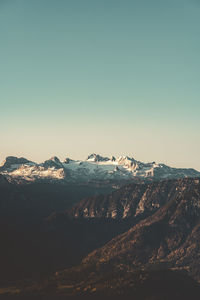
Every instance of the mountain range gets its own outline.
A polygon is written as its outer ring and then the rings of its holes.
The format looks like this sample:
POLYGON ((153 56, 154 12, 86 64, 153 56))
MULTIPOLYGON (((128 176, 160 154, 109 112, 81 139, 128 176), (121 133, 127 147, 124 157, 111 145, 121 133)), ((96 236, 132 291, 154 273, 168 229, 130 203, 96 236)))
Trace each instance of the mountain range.
POLYGON ((22 180, 27 182, 42 181, 59 181, 63 183, 80 183, 109 182, 121 184, 125 182, 139 179, 146 180, 177 179, 175 178, 195 177, 200 176, 200 172, 193 169, 189 169, 173 168, 160 163, 158 164, 154 162, 146 163, 141 162, 127 156, 121 156, 117 158, 113 156, 110 158, 99 155, 94 153, 89 155, 86 160, 74 160, 67 158, 62 162, 57 157, 53 157, 39 164, 31 161, 25 158, 19 158, 11 156, 7 157, 0 167, 0 173, 13 180, 22 180))
POLYGON ((58 296, 63 294, 67 296, 88 295, 99 296, 106 295, 110 297, 138 295, 136 299, 183 299, 199 299, 200 293, 197 282, 200 282, 200 260, 199 256, 200 234, 200 180, 196 178, 165 181, 157 183, 143 184, 134 184, 124 187, 108 196, 104 196, 101 202, 99 197, 93 197, 78 204, 63 215, 56 215, 49 221, 60 224, 60 217, 65 227, 64 218, 81 219, 91 221, 95 219, 100 224, 109 220, 118 224, 122 221, 127 224, 128 229, 121 222, 121 228, 124 226, 124 233, 119 233, 103 246, 96 249, 84 258, 80 265, 56 273, 53 280, 54 284, 54 291, 58 296), (166 282, 165 291, 166 295, 161 294, 159 288, 155 283, 164 285, 161 279, 170 281, 173 277, 175 286, 169 297, 166 282), (193 289, 184 290, 185 286, 178 286, 175 282, 182 278, 186 285, 190 282, 189 278, 193 278, 193 289), (124 200, 130 204, 131 210, 124 218, 123 206, 124 200), (100 213, 105 206, 107 202, 107 212, 94 214, 94 210, 100 213), (154 296, 150 295, 152 291, 152 285, 148 286, 150 280, 154 286, 154 296), (147 291, 141 291, 147 285, 147 291), (111 211, 115 211, 114 218, 111 211), (116 205, 119 209, 116 214, 116 205))
MULTIPOLYGON (((118 299, 130 297, 135 294, 138 299, 189 299, 199 299, 200 293, 198 282, 200 282, 200 267, 199 253, 200 235, 199 231, 200 217, 200 178, 187 178, 183 179, 170 180, 148 183, 134 183, 124 186, 110 194, 92 196, 79 202, 65 211, 51 214, 45 221, 45 228, 41 236, 37 232, 38 246, 47 254, 45 263, 49 264, 51 260, 55 263, 55 273, 37 281, 22 281, 10 289, 18 292, 27 299, 31 294, 39 299, 45 295, 46 299, 53 295, 57 299, 64 297, 75 299, 80 296, 91 297, 95 299, 108 296, 108 299, 118 299)), ((44 259, 40 265, 44 264, 44 259)))
POLYGON ((1 268, 0 273, 0 298, 10 296, 14 299, 75 299, 101 299, 106 297, 110 299, 163 300, 200 299, 200 178, 199 173, 192 169, 177 169, 154 163, 145 164, 128 157, 110 158, 92 154, 84 161, 75 161, 67 159, 63 162, 55 157, 39 165, 24 158, 8 157, 0 167, 0 232, 1 236, 0 259, 1 268))

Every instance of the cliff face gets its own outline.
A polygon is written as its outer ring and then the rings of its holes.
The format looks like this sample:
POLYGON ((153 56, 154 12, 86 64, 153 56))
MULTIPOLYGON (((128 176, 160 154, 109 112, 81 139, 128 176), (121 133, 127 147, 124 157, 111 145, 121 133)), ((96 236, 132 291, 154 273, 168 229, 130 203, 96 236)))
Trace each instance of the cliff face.
MULTIPOLYGON (((152 196, 151 203, 160 197, 159 192, 168 186, 168 191, 164 201, 160 198, 160 208, 158 209, 148 217, 139 222, 128 231, 123 234, 118 236, 100 249, 95 251, 84 260, 84 263, 93 263, 97 264, 100 262, 120 261, 125 261, 134 265, 147 264, 165 262, 172 266, 188 267, 189 257, 191 257, 193 261, 198 259, 200 237, 199 233, 200 223, 200 186, 198 178, 197 180, 181 180, 170 184, 168 183, 159 184, 156 188, 152 186, 151 194, 152 196)), ((148 204, 151 197, 147 197, 148 204)), ((142 205, 146 206, 145 200, 142 205)))
MULTIPOLYGON (((200 183, 199 179, 186 179, 182 180, 161 182, 157 184, 143 185, 141 187, 133 185, 124 188, 129 196, 131 203, 134 203, 134 195, 135 197, 135 206, 132 204, 132 219, 137 218, 137 207, 143 207, 142 211, 143 217, 133 226, 127 231, 114 238, 102 247, 94 251, 84 258, 80 266, 60 273, 59 278, 62 282, 70 282, 74 288, 74 292, 76 295, 77 288, 82 291, 85 289, 90 293, 109 289, 113 286, 116 290, 123 286, 130 274, 134 277, 137 272, 152 272, 162 270, 173 270, 185 272, 196 280, 200 282, 200 245, 200 183), (77 276, 79 280, 71 280, 77 276)), ((87 204, 94 212, 96 202, 99 209, 100 198, 96 199, 84 201, 79 207, 79 217, 81 211, 84 212, 87 204)), ((107 198, 110 205, 109 209, 112 212, 114 200, 123 201, 124 193, 120 190, 107 198)), ((77 213, 78 205, 72 211, 77 213)), ((123 213, 116 216, 123 218, 123 213)), ((126 284, 130 287, 130 282, 126 284)), ((103 202, 107 199, 104 197, 103 202)))
POLYGON ((123 187, 109 195, 100 195, 82 200, 68 211, 68 215, 77 219, 114 219, 118 220, 125 219, 133 219, 137 221, 155 213, 157 211, 167 203, 176 198, 178 200, 184 198, 187 192, 189 198, 192 192, 198 188, 199 184, 199 179, 181 179, 179 180, 173 180, 163 181, 146 184, 133 184, 123 187))

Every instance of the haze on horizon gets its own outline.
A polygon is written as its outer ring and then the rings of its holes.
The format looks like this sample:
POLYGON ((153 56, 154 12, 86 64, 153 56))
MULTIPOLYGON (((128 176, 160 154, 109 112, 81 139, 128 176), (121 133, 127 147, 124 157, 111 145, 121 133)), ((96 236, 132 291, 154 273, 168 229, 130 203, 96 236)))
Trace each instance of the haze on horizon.
POLYGON ((120 0, 99 1, 95 0, 16 0, 0 0, 0 129, 0 162, 8 155, 22 156, 38 162, 55 155, 62 159, 69 157, 76 159, 84 159, 92 152, 107 156, 129 155, 138 160, 162 162, 175 167, 191 167, 200 171, 200 133, 200 83, 200 3, 195 0, 171 0, 167 1, 157 0, 148 1, 120 0))

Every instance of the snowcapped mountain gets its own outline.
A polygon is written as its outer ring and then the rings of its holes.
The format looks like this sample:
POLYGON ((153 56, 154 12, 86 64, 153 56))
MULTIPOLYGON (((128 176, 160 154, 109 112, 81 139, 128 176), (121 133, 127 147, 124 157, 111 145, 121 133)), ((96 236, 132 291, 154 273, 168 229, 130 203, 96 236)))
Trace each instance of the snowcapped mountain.
POLYGON ((19 158, 12 156, 8 156, 10 157, 6 157, 6 158, 0 166, 0 171, 7 171, 7 170, 11 171, 17 169, 22 165, 27 165, 32 166, 30 165, 34 165, 36 164, 32 162, 23 157, 19 158))
POLYGON ((100 181, 102 182, 109 181, 116 182, 142 179, 145 180, 156 180, 191 177, 200 177, 200 172, 193 169, 183 169, 173 168, 162 164, 158 164, 154 162, 146 163, 141 162, 127 156, 113 157, 103 157, 100 155, 94 153, 89 155, 86 160, 74 160, 67 158, 62 162, 55 156, 39 164, 23 158, 19 158, 11 156, 7 157, 0 167, 0 173, 7 177, 14 179, 19 179, 27 181, 50 180, 58 180, 65 183, 69 182, 74 183, 78 182, 83 183, 96 182, 100 181))

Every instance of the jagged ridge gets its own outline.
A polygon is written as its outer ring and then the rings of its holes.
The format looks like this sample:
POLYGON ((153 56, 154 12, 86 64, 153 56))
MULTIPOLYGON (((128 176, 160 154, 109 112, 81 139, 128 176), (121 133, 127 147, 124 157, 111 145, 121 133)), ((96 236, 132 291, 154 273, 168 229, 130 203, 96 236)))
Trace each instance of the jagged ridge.
POLYGON ((26 181, 51 180, 57 180, 65 182, 82 182, 86 183, 90 182, 107 181, 111 181, 114 183, 119 182, 123 183, 129 180, 136 180, 140 179, 147 180, 157 180, 170 179, 189 177, 200 177, 200 173, 193 169, 184 169, 172 168, 163 164, 156 164, 155 162, 147 163, 141 162, 127 156, 121 156, 117 158, 113 156, 110 158, 101 156, 93 153, 87 157, 87 159, 83 161, 77 160, 73 160, 66 158, 62 163, 57 157, 53 157, 40 164, 31 161, 24 158, 8 157, 6 159, 0 168, 0 173, 8 177, 11 177, 15 179, 22 179, 26 181))

